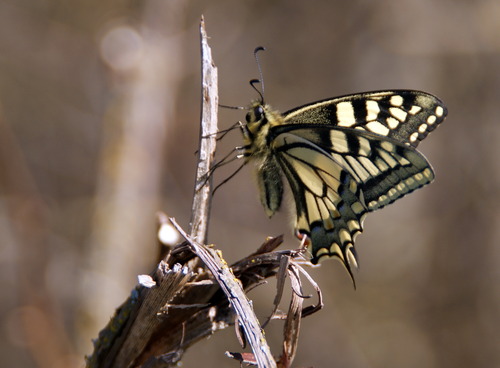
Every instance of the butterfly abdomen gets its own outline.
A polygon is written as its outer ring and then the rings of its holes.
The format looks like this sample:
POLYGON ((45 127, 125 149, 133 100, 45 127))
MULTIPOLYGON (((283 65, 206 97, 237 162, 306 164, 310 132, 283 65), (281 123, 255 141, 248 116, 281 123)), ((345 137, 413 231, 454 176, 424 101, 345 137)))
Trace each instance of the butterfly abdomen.
POLYGON ((268 216, 271 217, 281 206, 283 194, 283 187, 281 170, 276 161, 271 146, 271 136, 269 132, 272 126, 281 124, 283 119, 281 115, 271 110, 269 106, 261 104, 263 103, 256 100, 251 106, 246 116, 246 123, 242 127, 244 141, 243 150, 243 155, 247 162, 251 161, 256 164, 256 169, 257 183, 259 187, 260 200, 268 216))

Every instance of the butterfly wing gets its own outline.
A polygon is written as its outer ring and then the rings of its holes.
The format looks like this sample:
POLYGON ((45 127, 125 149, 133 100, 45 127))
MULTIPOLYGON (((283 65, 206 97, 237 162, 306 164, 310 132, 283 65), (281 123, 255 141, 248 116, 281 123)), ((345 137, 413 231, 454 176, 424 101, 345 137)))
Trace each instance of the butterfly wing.
POLYGON ((390 138, 402 143, 417 147, 420 142, 443 121, 447 114, 446 106, 436 97, 424 92, 408 90, 394 90, 390 91, 379 91, 356 94, 320 101, 293 109, 283 114, 285 116, 284 123, 288 125, 332 125, 345 128, 363 130, 390 138))
POLYGON ((354 238, 362 229, 362 223, 364 215, 367 211, 363 197, 356 181, 351 174, 335 161, 330 154, 306 139, 290 133, 285 133, 278 136, 273 142, 275 153, 273 157, 288 182, 294 198, 297 217, 295 227, 297 235, 301 237, 305 235, 310 239, 311 263, 317 263, 322 256, 337 257, 344 265, 352 277, 352 266, 357 267, 356 255, 354 247, 354 238))
POLYGON ((351 173, 358 181, 363 191, 368 209, 372 211, 384 207, 406 194, 432 181, 434 177, 431 166, 417 150, 404 150, 409 146, 416 148, 421 141, 445 119, 447 112, 446 107, 438 98, 425 92, 406 90, 368 92, 320 101, 285 112, 283 124, 272 129, 273 136, 293 130, 295 134, 311 140, 319 146, 332 153, 343 166, 350 169, 351 173), (311 132, 320 132, 320 127, 336 127, 332 132, 323 131, 320 136, 311 132), (412 166, 407 166, 406 161, 413 162, 412 166), (368 135, 361 135, 364 130, 368 135), (376 136, 384 137, 376 140, 376 136))
POLYGON ((447 111, 441 101, 432 95, 416 91, 398 90, 361 93, 317 102, 293 109, 280 116, 265 106, 257 103, 253 105, 253 115, 247 118, 245 152, 247 158, 262 158, 258 173, 262 202, 269 216, 279 208, 283 191, 281 177, 286 178, 294 198, 297 216, 295 230, 300 237, 306 236, 310 239, 311 261, 316 264, 322 257, 337 257, 345 266, 352 277, 351 266, 357 266, 354 238, 362 231, 362 222, 367 212, 373 211, 391 203, 408 193, 433 181, 434 174, 428 162, 414 147, 443 121, 447 111))
MULTIPOLYGON (((317 125, 315 129, 304 128, 292 129, 287 128, 286 132, 280 133, 272 140, 273 157, 289 184, 295 201, 297 218, 295 228, 298 234, 307 235, 311 241, 312 262, 317 263, 321 257, 338 257, 352 276, 351 266, 357 266, 354 238, 362 231, 362 223, 366 213, 382 207, 418 188, 431 182, 434 177, 432 170, 424 157, 414 149, 394 140, 364 131, 322 126, 317 125)), ((278 126, 273 133, 280 132, 278 126)))

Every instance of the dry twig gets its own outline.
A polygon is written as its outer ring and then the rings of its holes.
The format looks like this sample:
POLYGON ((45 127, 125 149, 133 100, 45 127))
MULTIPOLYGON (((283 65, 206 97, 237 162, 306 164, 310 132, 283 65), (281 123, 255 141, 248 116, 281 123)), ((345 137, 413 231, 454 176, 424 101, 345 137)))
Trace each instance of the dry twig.
MULTIPOLYGON (((217 70, 213 64, 202 19, 200 30, 202 42, 202 112, 199 157, 190 231, 189 235, 173 222, 188 242, 176 247, 160 262, 151 277, 143 276, 127 301, 117 310, 115 315, 94 343, 95 347, 94 353, 87 360, 87 367, 172 367, 179 361, 187 348, 201 339, 233 323, 236 315, 246 338, 254 353, 233 353, 233 357, 239 357, 241 362, 254 363, 262 367, 276 367, 276 363, 267 344, 258 321, 244 291, 261 283, 264 279, 275 275, 281 263, 286 260, 284 268, 290 277, 294 292, 286 323, 283 353, 279 363, 281 367, 289 367, 295 355, 301 318, 322 307, 321 296, 318 288, 319 304, 302 309, 302 294, 299 274, 304 274, 314 286, 314 282, 302 268, 288 258, 295 253, 289 251, 277 252, 273 250, 283 241, 281 237, 269 239, 254 253, 229 267, 220 253, 204 245, 207 231, 211 196, 211 179, 207 177, 213 164, 215 150, 217 126, 217 70)), ((158 217, 161 223, 167 222, 167 217, 163 215, 158 217)), ((281 297, 277 295, 276 306, 281 297)))

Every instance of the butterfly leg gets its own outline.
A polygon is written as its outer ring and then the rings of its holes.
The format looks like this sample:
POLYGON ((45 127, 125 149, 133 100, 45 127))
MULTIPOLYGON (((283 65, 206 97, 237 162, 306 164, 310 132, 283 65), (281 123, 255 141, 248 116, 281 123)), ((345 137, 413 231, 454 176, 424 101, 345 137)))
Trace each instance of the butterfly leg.
POLYGON ((308 251, 308 247, 309 247, 311 243, 311 239, 308 235, 303 233, 297 232, 296 236, 301 242, 298 248, 292 251, 291 254, 295 253, 296 257, 298 255, 303 255, 308 251))

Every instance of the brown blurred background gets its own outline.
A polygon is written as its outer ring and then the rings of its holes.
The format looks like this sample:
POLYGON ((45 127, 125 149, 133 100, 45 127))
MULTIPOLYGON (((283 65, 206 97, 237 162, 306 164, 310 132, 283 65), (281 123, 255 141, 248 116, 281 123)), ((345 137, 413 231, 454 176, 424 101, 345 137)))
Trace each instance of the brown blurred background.
MULTIPOLYGON (((220 103, 243 107, 257 97, 247 81, 258 76, 252 50, 263 44, 269 50, 260 55, 266 83, 266 101, 282 111, 318 99, 368 90, 394 88, 420 89, 437 95, 449 106, 449 119, 419 147, 433 165, 438 177, 434 184, 369 217, 357 244, 361 266, 354 291, 345 271, 334 261, 310 271, 324 291, 326 308, 303 322, 296 367, 500 367, 500 164, 500 2, 495 0, 473 1, 426 0, 344 1, 184 1, 176 0, 110 1, 4 0, 0 4, 0 256, 1 305, 0 367, 82 367, 84 354, 92 353, 91 341, 137 282, 136 275, 151 271, 156 258, 156 211, 163 210, 188 227, 195 168, 200 101, 199 18, 204 14, 215 61, 219 68, 220 103)), ((297 247, 286 213, 269 220, 259 204, 250 169, 246 169, 219 191, 214 199, 209 238, 221 249, 230 263, 253 251, 267 235, 286 234, 286 247, 297 247)), ((185 354, 184 367, 238 366, 224 357, 224 350, 240 351, 230 328, 195 346, 185 354)), ((261 318, 271 312, 274 287, 273 282, 249 294, 261 318)), ((266 332, 274 352, 280 352, 281 324, 276 323, 266 332)), ((220 110, 221 129, 244 117, 243 111, 220 110)), ((238 131, 227 136, 219 147, 220 155, 242 142, 238 131)), ((236 165, 218 172, 216 182, 235 169, 236 165)))

